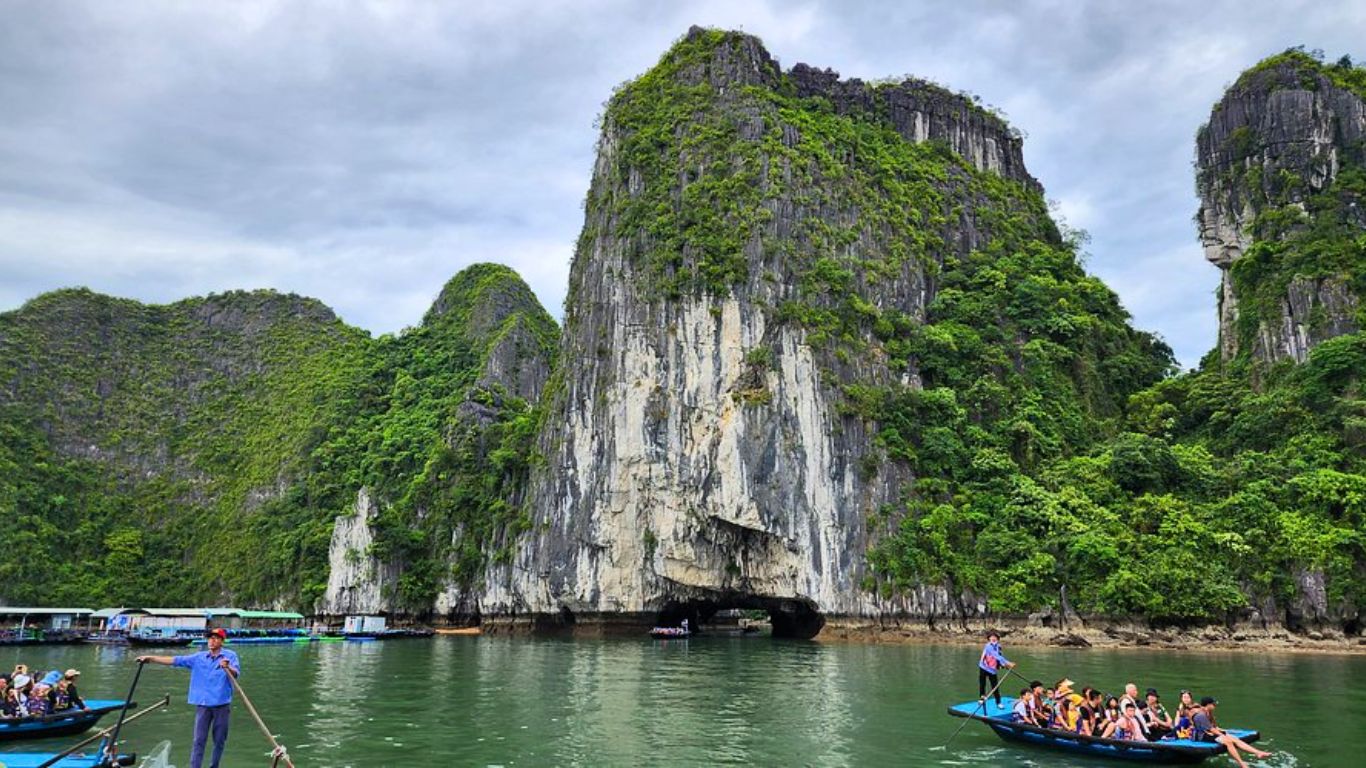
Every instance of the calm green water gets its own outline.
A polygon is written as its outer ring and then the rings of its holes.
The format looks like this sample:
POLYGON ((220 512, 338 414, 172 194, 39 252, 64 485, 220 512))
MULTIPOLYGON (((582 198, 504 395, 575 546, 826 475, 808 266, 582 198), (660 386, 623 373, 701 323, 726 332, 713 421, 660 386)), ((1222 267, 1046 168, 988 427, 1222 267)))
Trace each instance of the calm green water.
MULTIPOLYGON (((753 638, 702 638, 685 641, 575 640, 445 637, 432 640, 240 647, 244 688, 300 766, 766 765, 1079 766, 1094 763, 1003 744, 982 725, 970 723, 947 750, 939 749, 962 721, 944 715, 946 705, 976 697, 976 649, 967 647, 838 645, 753 638)), ((1116 691, 1128 680, 1159 688, 1167 701, 1183 686, 1220 697, 1220 723, 1261 729, 1274 756, 1266 766, 1355 766, 1366 762, 1366 658, 1259 653, 1217 653, 1006 649, 1022 671, 1047 680, 1063 676, 1116 691)), ((20 660, 35 668, 81 668, 83 696, 121 698, 135 669, 128 650, 96 646, 0 648, 0 665, 7 669, 20 660)), ((128 727, 129 746, 144 752, 164 738, 173 741, 179 767, 186 767, 193 710, 184 703, 188 674, 165 667, 147 667, 136 698, 145 702, 169 691, 173 707, 128 727)), ((268 766, 264 739, 238 704, 224 766, 268 766)), ((0 750, 57 748, 69 739, 1 744, 0 750)))

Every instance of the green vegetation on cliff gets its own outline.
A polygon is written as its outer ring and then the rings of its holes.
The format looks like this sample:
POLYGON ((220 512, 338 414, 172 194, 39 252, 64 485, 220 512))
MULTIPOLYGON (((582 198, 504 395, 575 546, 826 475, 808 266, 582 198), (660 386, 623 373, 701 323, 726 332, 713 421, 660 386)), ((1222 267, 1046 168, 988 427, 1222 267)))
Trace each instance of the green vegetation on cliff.
POLYGON ((327 539, 296 520, 260 512, 272 489, 306 471, 308 453, 322 440, 318 427, 342 411, 335 394, 364 356, 366 339, 316 302, 270 292, 230 293, 155 308, 72 289, 45 295, 0 318, 0 410, 4 411, 3 460, 13 467, 0 474, 0 507, 26 545, 0 554, 0 569, 8 600, 74 602, 141 600, 152 593, 178 603, 197 595, 238 594, 257 599, 309 590, 308 574, 294 563, 325 560, 327 539))
MULTIPOLYGON (((1266 181, 1246 162, 1228 181, 1245 186, 1256 211, 1252 246, 1232 265, 1244 354, 1224 364, 1211 354, 1198 371, 1178 376, 1162 341, 1133 328, 1115 294, 1080 266, 1075 244, 1058 231, 1033 180, 965 160, 943 140, 910 141, 890 105, 921 96, 1004 144, 1014 139, 1004 123, 962 98, 912 82, 822 88, 821 74, 784 72, 746 35, 696 29, 608 103, 602 151, 617 177, 590 191, 580 253, 605 233, 609 253, 654 302, 742 294, 774 324, 803 331, 844 429, 871 436, 860 478, 913 477, 894 504, 870 512, 867 589, 888 597, 929 584, 986 600, 992 611, 1078 610, 1170 621, 1225 620, 1251 607, 1295 621, 1354 618, 1366 594, 1366 334, 1346 333, 1317 344, 1304 364, 1253 365, 1250 341, 1296 280, 1338 279, 1357 300, 1366 293, 1363 147, 1346 147, 1332 183, 1317 187, 1291 173, 1266 181)), ((401 567, 392 605, 423 613, 443 587, 474 588, 489 559, 506 559, 529 519, 521 506, 545 407, 534 400, 556 355, 558 329, 513 271, 481 264, 452 278, 419 328, 374 340, 344 325, 316 302, 267 292, 224 294, 156 308, 73 290, 47 294, 0 318, 0 516, 12 522, 0 564, 0 599, 36 603, 243 603, 313 608, 324 587, 332 522, 368 487, 380 504, 370 557, 401 567)), ((1263 72, 1287 88, 1329 84, 1363 94, 1362 69, 1292 51, 1257 66, 1234 87, 1250 87, 1263 72)), ((762 345, 743 353, 750 372, 736 396, 749 409, 772 405, 764 383, 778 353, 762 345)), ((1256 150, 1256 136, 1235 132, 1227 149, 1241 162, 1256 150)))
POLYGON ((375 340, 343 324, 318 302, 267 292, 225 294, 150 307, 77 289, 47 294, 0 318, 0 514, 12 522, 0 561, 1 597, 15 603, 112 604, 285 604, 309 611, 324 589, 333 519, 352 505, 359 487, 369 486, 383 503, 377 555, 398 557, 414 565, 401 588, 405 596, 429 596, 446 578, 441 542, 457 524, 467 531, 456 574, 466 579, 502 526, 517 519, 518 467, 528 461, 533 410, 484 373, 489 358, 506 338, 530 338, 525 355, 551 357, 558 329, 514 272, 503 267, 477 264, 452 280, 420 328, 375 340), (479 408, 479 420, 462 419, 461 408, 479 408))
MULTIPOLYGON (((1145 616, 1158 621, 1225 620, 1255 609, 1272 621, 1352 624, 1366 596, 1366 402, 1366 333, 1350 333, 1318 343, 1305 363, 1257 364, 1250 355, 1260 323, 1281 315, 1292 282, 1338 279, 1358 302, 1366 292, 1366 228, 1362 227, 1363 147, 1345 147, 1334 181, 1315 192, 1304 179, 1286 171, 1268 184, 1250 158, 1259 140, 1249 131, 1234 131, 1229 148, 1237 184, 1257 210, 1250 249, 1231 266, 1239 313, 1240 356, 1223 365, 1213 352, 1196 372, 1170 378, 1126 396, 1122 419, 1109 422, 1110 438, 1090 446, 1073 439, 1036 462, 1004 445, 971 445, 978 410, 961 405, 972 384, 961 376, 951 385, 930 365, 918 412, 907 423, 937 422, 933 441, 934 464, 895 535, 870 553, 889 591, 928 581, 983 595, 993 609, 1014 612, 1069 608, 1092 613, 1145 616)), ((1361 94, 1361 71, 1344 61, 1328 67, 1303 52, 1289 51, 1251 69, 1234 88, 1318 88, 1329 82, 1361 94)), ((1021 329, 1051 328, 1067 316, 1057 306, 1009 304, 1007 293, 977 283, 971 295, 980 301, 965 319, 1003 305, 1021 329)), ((1041 262, 1030 258, 1028 266, 1001 283, 1013 287, 1038 279, 1041 262)), ((1035 390, 1043 402, 1058 402, 1058 389, 1043 381, 1035 390)), ((964 345, 954 345, 938 369, 958 366, 964 345)), ((1116 360, 1113 347, 1092 358, 1105 364, 1116 360)), ((1075 413, 1091 425, 1104 409, 1075 413)), ((1012 256, 998 254, 994 264, 1009 264, 1012 256)))

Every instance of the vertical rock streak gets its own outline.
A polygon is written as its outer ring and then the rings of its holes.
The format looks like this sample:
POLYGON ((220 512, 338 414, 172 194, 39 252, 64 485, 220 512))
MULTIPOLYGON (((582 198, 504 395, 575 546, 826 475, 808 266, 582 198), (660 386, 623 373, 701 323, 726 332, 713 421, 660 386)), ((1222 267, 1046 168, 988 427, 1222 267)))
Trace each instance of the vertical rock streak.
MULTIPOLYGON (((547 427, 540 444, 547 462, 533 477, 530 499, 534 525, 511 563, 490 569, 482 613, 647 612, 690 599, 723 602, 743 597, 799 601, 827 614, 870 615, 883 610, 942 612, 948 598, 927 589, 908 598, 882 598, 863 588, 870 513, 901 498, 911 473, 903 464, 880 461, 866 422, 839 410, 846 383, 919 385, 914 363, 898 371, 867 327, 850 344, 858 354, 838 354, 828 338, 783 313, 794 303, 825 309, 845 299, 839 292, 812 296, 809 269, 823 250, 811 232, 839 226, 860 234, 833 251, 847 263, 863 257, 876 265, 854 269, 853 291, 871 306, 923 323, 934 289, 934 273, 947 255, 964 255, 991 237, 990 227, 977 219, 982 200, 966 192, 970 168, 1000 175, 1036 195, 1040 187, 1024 169, 1019 138, 1002 121, 961 97, 919 81, 876 87, 801 65, 784 75, 753 37, 694 30, 659 66, 681 94, 705 93, 702 106, 664 127, 662 143, 681 146, 681 154, 664 158, 666 173, 651 173, 637 154, 640 126, 625 107, 657 86, 658 70, 625 87, 608 107, 588 199, 585 232, 573 262, 562 343, 563 387, 549 394, 547 427), (784 152, 813 138, 765 94, 794 92, 842 117, 888 126, 907 142, 937 142, 963 159, 945 158, 926 205, 924 231, 937 242, 911 258, 894 258, 893 245, 921 231, 882 232, 843 185, 849 176, 873 172, 860 157, 842 157, 847 170, 808 178, 800 156, 784 152), (706 216, 687 204, 690 188, 718 164, 730 164, 738 174, 755 167, 756 225, 737 246, 744 261, 738 277, 721 287, 664 281, 705 268, 694 244, 662 243, 654 228, 625 220, 630 201, 655 197, 673 203, 670 222, 706 216), (708 130, 734 131, 726 152, 710 153, 691 138, 708 130), (662 249, 669 267, 661 272, 648 258, 662 249), (685 58, 699 44, 705 54, 685 58)), ((735 205, 743 190, 709 203, 719 208, 735 205)))

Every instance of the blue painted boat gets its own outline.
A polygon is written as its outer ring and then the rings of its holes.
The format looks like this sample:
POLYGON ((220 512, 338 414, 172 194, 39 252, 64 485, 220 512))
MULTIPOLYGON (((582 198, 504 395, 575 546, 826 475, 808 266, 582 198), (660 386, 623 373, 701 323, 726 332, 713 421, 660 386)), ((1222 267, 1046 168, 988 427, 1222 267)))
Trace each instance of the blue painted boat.
MULTIPOLYGON (((51 768, 111 768, 115 766, 132 766, 136 761, 136 754, 119 754, 114 761, 103 759, 104 741, 94 748, 87 753, 67 756, 51 764, 51 768)), ((60 753, 56 752, 0 752, 0 768, 38 768, 45 765, 60 753)))
MULTIPOLYGON (((116 712, 124 707, 124 700, 96 700, 88 699, 84 701, 90 709, 70 709, 46 716, 0 720, 0 740, 11 740, 41 738, 70 735, 84 732, 96 724, 105 714, 116 712)), ((0 765, 5 763, 4 757, 0 757, 0 765)))
MULTIPOLYGON (((1159 764, 1195 764, 1227 752, 1221 744, 1185 739, 1165 739, 1150 742, 1108 739, 1086 736, 1066 731, 1045 728, 1012 721, 1011 713, 1016 699, 1003 697, 1000 707, 991 699, 984 706, 975 700, 949 707, 948 712, 952 716, 973 719, 984 723, 1003 739, 1008 741, 1093 757, 1159 764)), ((1223 729, 1248 744, 1258 741, 1260 734, 1255 730, 1223 729)))
MULTIPOLYGON (((296 642, 296 638, 292 636, 245 636, 243 637, 231 637, 225 641, 225 645, 270 644, 292 644, 296 642)), ((203 646, 207 645, 207 639, 199 638, 190 642, 190 646, 203 646)))

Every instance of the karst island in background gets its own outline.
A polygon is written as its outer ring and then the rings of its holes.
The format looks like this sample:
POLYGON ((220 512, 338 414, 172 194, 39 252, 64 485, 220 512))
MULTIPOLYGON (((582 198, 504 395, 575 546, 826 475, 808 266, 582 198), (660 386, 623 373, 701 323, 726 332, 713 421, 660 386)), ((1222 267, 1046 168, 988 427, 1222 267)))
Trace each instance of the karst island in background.
POLYGON ((724 607, 767 611, 775 634, 803 637, 1019 625, 1037 640, 1161 642, 1360 637, 1366 519, 1366 344, 1361 297, 1366 290, 1366 73, 1292 50, 1250 68, 1216 105, 1197 139, 1198 236, 1222 274, 1219 344, 1196 371, 1178 374, 1166 344, 1134 326, 1112 290, 1080 267, 1076 244, 1050 219, 1041 184, 1023 166, 1020 134, 974 99, 918 79, 867 83, 801 63, 785 70, 753 36, 696 27, 607 103, 561 328, 511 269, 480 264, 455 275, 417 328, 379 339, 344 324, 317 301, 265 291, 226 293, 154 307, 74 289, 45 294, 0 317, 0 515, 9 522, 0 560, 0 599, 23 604, 188 604, 286 608, 312 615, 383 613, 400 620, 596 632, 707 618, 724 607))

